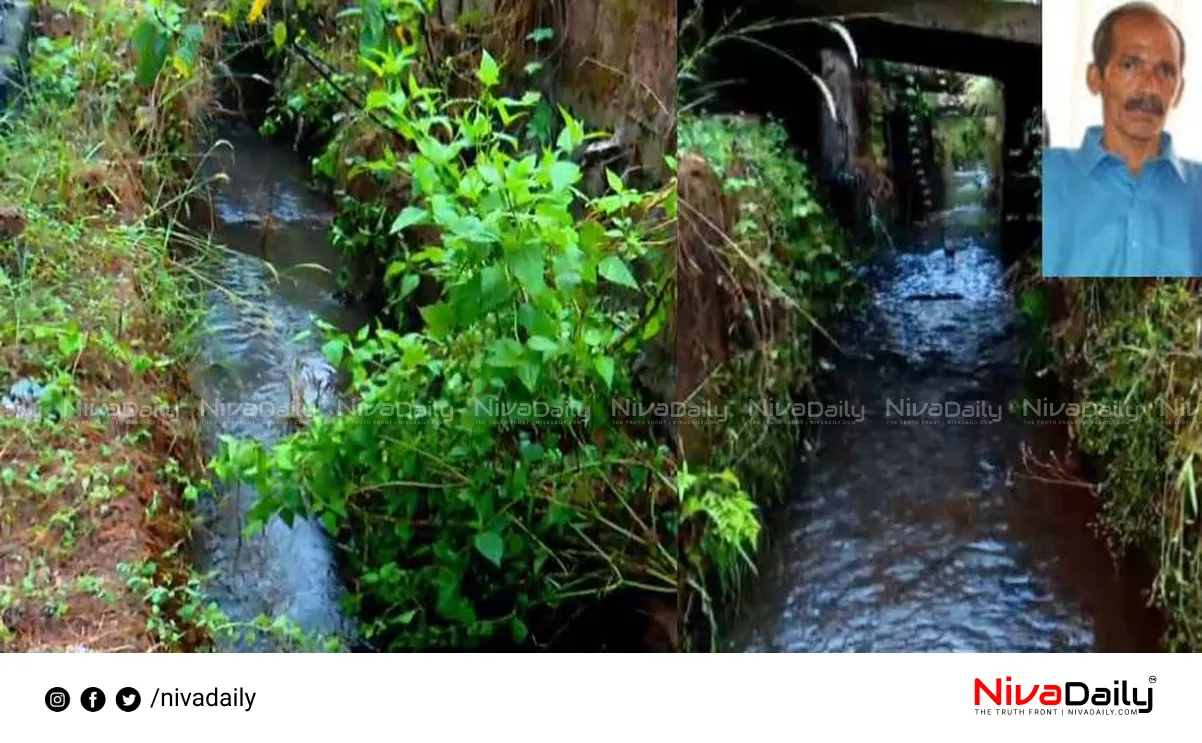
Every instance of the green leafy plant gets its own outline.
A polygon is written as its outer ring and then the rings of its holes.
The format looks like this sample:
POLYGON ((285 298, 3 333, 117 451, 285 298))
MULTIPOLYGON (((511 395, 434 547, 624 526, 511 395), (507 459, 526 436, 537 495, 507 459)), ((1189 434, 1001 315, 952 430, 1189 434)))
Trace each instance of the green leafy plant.
POLYGON ((205 30, 200 23, 185 23, 184 7, 172 0, 146 0, 142 19, 134 29, 132 38, 133 48, 137 58, 136 79, 140 85, 149 86, 154 83, 163 67, 170 61, 171 67, 183 77, 189 77, 195 69, 204 40, 205 30))
MULTIPOLYGON (((471 71, 475 95, 459 98, 428 80, 416 25, 422 4, 365 2, 349 18, 359 29, 358 73, 367 96, 346 124, 377 127, 374 153, 352 157, 346 179, 366 176, 383 185, 404 182, 407 199, 396 206, 345 197, 335 237, 348 253, 370 252, 384 267, 382 280, 396 319, 349 334, 328 333, 323 351, 349 378, 355 413, 314 420, 304 431, 268 450, 252 442, 225 441, 213 471, 224 480, 249 479, 263 495, 251 514, 252 531, 274 518, 316 517, 345 544, 345 568, 365 637, 385 650, 472 647, 485 643, 546 643, 557 629, 561 608, 620 591, 675 595, 674 499, 670 452, 643 431, 627 432, 610 421, 610 400, 639 396, 631 370, 642 345, 668 325, 661 297, 667 278, 666 254, 654 249, 675 213, 669 190, 646 193, 628 188, 615 172, 606 173, 607 193, 593 197, 581 192, 582 170, 573 155, 596 134, 560 107, 558 135, 546 146, 516 135, 543 100, 537 92, 506 96, 504 63, 481 49, 471 71), (420 297, 423 282, 436 287, 434 296, 420 297), (407 328, 411 308, 421 324, 407 328), (410 32, 382 33, 396 24, 410 32)), ((336 139, 318 159, 318 169, 342 144, 336 139)))
POLYGON ((837 313, 856 308, 862 296, 855 278, 856 246, 839 233, 818 197, 809 173, 790 147, 787 134, 779 122, 738 116, 700 116, 685 114, 679 124, 680 149, 705 161, 719 180, 729 210, 730 234, 705 247, 690 246, 690 250, 708 250, 721 275, 729 276, 731 309, 724 321, 735 327, 756 323, 732 357, 706 375, 702 389, 686 393, 723 405, 731 413, 718 425, 695 424, 707 432, 694 437, 708 441, 708 456, 677 477, 682 496, 682 527, 689 593, 685 617, 695 629, 688 640, 715 645, 719 631, 719 607, 736 602, 742 574, 754 570, 754 554, 759 545, 761 509, 779 501, 782 491, 781 473, 790 471, 800 443, 797 426, 779 425, 763 416, 746 414, 751 405, 766 400, 789 401, 813 391, 810 383, 818 373, 814 336, 827 333, 820 323, 837 313))
POLYGON ((761 529, 757 506, 744 490, 737 475, 730 470, 692 474, 685 467, 678 475, 677 485, 682 502, 682 520, 704 515, 708 523, 698 546, 714 564, 723 588, 730 597, 736 593, 739 579, 744 569, 755 570, 754 555, 758 546, 761 529))
POLYGON ((721 175, 725 192, 735 198, 740 208, 732 236, 756 257, 757 265, 779 286, 781 291, 803 303, 807 311, 820 304, 826 312, 842 311, 852 296, 849 278, 855 270, 851 248, 827 217, 814 189, 809 185, 812 179, 805 165, 793 155, 785 129, 779 122, 754 120, 733 116, 684 116, 679 125, 681 146, 702 156, 721 175))

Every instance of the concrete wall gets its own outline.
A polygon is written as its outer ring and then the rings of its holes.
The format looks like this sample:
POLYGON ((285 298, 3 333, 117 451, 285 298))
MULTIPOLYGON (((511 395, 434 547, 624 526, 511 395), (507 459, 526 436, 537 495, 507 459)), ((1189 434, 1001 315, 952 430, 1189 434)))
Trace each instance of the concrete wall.
POLYGON ((558 83, 563 102, 587 121, 615 132, 624 146, 629 146, 643 172, 657 181, 667 173, 662 158, 667 154, 675 155, 676 67, 676 37, 677 21, 675 0, 569 0, 564 3, 563 36, 558 83))
POLYGON ((676 0, 441 0, 440 15, 443 23, 453 24, 465 13, 503 16, 514 13, 521 17, 518 27, 541 25, 555 29, 552 87, 557 100, 593 128, 601 128, 615 135, 633 164, 652 181, 661 181, 669 174, 662 158, 675 154, 676 31, 677 27, 676 0))
POLYGON ((834 97, 838 120, 831 118, 826 107, 822 107, 818 123, 821 134, 822 177, 827 180, 846 170, 853 159, 863 151, 867 122, 862 120, 855 96, 860 74, 852 65, 849 55, 842 49, 824 49, 820 52, 821 68, 820 76, 834 97))
POLYGON ((1006 253, 1003 257, 1008 261, 1018 260, 1037 248, 1041 233, 1039 196, 1040 182, 1038 177, 1031 174, 1033 164, 1038 155, 1037 142, 1027 141, 1025 126, 1030 117, 1039 115, 1041 102, 1041 88, 1025 84, 1026 76, 1019 71, 1019 79, 1025 82, 1004 82, 1004 108, 1002 214, 1001 237, 1006 253))
POLYGON ((0 0, 0 108, 6 106, 21 83, 22 71, 26 56, 29 31, 32 20, 32 13, 29 3, 24 0, 0 0))
MULTIPOLYGON (((854 232, 858 241, 871 239, 868 202, 872 185, 866 174, 859 170, 859 161, 870 149, 870 118, 864 69, 853 66, 850 55, 844 46, 824 47, 819 52, 818 74, 834 99, 837 118, 832 118, 826 105, 817 107, 815 125, 819 133, 816 157, 819 163, 818 180, 827 187, 831 207, 841 226, 854 232)), ((798 76, 799 84, 807 88, 806 95, 821 95, 807 79, 798 76)))

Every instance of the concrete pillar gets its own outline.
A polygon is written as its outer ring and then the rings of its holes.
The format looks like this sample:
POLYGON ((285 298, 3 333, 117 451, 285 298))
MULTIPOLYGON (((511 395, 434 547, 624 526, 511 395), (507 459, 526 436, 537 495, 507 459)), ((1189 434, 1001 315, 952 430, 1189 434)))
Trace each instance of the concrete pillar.
POLYGON ((943 205, 942 169, 935 160, 934 143, 931 119, 914 111, 911 104, 894 110, 886 121, 887 132, 886 147, 892 170, 894 191, 902 224, 908 226, 923 220, 943 205))
POLYGON ((852 159, 861 152, 862 125, 854 98, 857 71, 852 68, 851 60, 845 51, 836 49, 824 49, 820 52, 821 64, 820 77, 832 96, 838 118, 832 118, 828 105, 822 105, 818 115, 818 123, 821 134, 822 176, 824 180, 832 178, 848 169, 852 159))
POLYGON ((1040 236, 1041 224, 1038 220, 1039 209, 1038 198, 1040 181, 1037 175, 1032 175, 1038 151, 1038 140, 1028 141, 1027 124, 1031 117, 1040 115, 1040 79, 1036 68, 1033 76, 1023 75, 1003 81, 1004 120, 1003 147, 1003 170, 1001 216, 1001 240, 1004 260, 1009 263, 1019 259, 1035 249, 1035 244, 1040 236))

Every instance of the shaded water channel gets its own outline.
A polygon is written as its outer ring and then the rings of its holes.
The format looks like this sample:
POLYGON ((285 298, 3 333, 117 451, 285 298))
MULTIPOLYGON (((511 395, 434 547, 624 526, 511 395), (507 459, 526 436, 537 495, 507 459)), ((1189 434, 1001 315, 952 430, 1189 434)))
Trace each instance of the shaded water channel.
POLYGON ((1089 525, 1097 506, 1086 488, 1032 478, 1022 459, 1025 446, 1039 459, 1063 444, 1064 427, 1017 421, 1009 412, 1008 401, 1019 394, 1021 338, 1011 296, 1004 287, 995 226, 984 209, 981 172, 958 172, 949 188, 952 206, 940 216, 943 227, 904 243, 871 270, 872 298, 866 316, 844 335, 839 385, 822 401, 842 405, 841 417, 816 426, 818 446, 770 532, 770 546, 729 637, 728 650, 894 652, 1156 651, 1162 625, 1142 594, 1146 582, 1127 566, 1118 568, 1089 525), (937 415, 923 403, 944 403, 937 415))
MULTIPOLYGON (((229 180, 213 194, 211 213, 196 219, 193 226, 225 248, 216 251, 206 271, 218 282, 208 295, 208 312, 192 374, 193 385, 206 404, 204 431, 207 454, 215 453, 220 435, 271 443, 294 430, 296 413, 315 408, 330 411, 338 393, 334 371, 320 354, 320 333, 302 337, 318 317, 346 331, 358 327, 366 318, 338 303, 334 294, 338 255, 326 236, 334 211, 324 198, 309 188, 304 160, 287 147, 260 140, 252 130, 226 135, 233 148, 219 148, 206 165, 209 174, 225 173, 229 180)), ((351 623, 340 610, 341 588, 337 577, 334 545, 319 523, 298 519, 290 528, 277 518, 255 537, 242 537, 247 513, 257 495, 250 487, 227 488, 200 505, 204 524, 194 545, 199 570, 215 573, 207 593, 235 623, 250 622, 260 615, 288 617, 313 637, 351 639, 351 623)), ((257 632, 257 640, 240 639, 224 650, 267 650, 278 645, 257 632)))

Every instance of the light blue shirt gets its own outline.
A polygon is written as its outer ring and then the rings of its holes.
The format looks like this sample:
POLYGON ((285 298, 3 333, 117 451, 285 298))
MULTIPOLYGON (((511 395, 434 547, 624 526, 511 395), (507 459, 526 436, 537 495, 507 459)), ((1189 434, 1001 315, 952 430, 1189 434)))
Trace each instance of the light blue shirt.
POLYGON ((1058 277, 1159 277, 1202 276, 1202 165, 1181 159, 1174 152, 1170 135, 1163 133, 1160 157, 1145 163, 1138 177, 1133 177, 1126 163, 1102 147, 1102 127, 1090 127, 1080 149, 1046 148, 1043 158, 1043 275, 1058 277))

